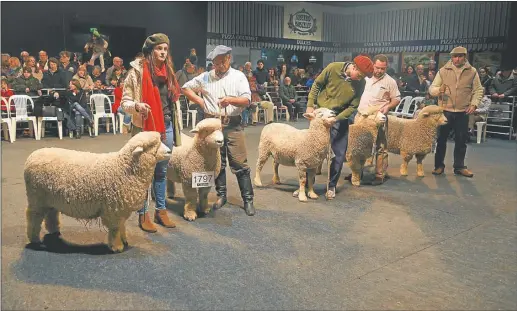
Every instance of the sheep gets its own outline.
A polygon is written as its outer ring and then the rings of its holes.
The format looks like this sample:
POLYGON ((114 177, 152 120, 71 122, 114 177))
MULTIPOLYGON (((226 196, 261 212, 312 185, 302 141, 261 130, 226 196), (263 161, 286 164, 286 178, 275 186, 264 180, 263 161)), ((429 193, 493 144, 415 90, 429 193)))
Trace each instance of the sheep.
POLYGON ((299 174, 299 190, 294 191, 293 196, 298 196, 299 201, 306 202, 307 198, 305 191, 305 184, 308 183, 308 196, 312 199, 317 199, 318 195, 314 192, 313 185, 313 180, 317 168, 328 154, 329 143, 330 139, 330 129, 336 120, 336 114, 332 110, 325 108, 319 108, 311 113, 305 113, 304 117, 310 120, 309 129, 303 130, 299 130, 289 125, 285 124, 277 123, 266 125, 262 131, 258 148, 259 152, 254 180, 254 184, 260 188, 262 185, 260 173, 269 156, 273 156, 273 165, 274 169, 273 184, 280 184, 278 172, 279 165, 292 166, 296 166, 299 174), (306 172, 308 180, 306 180, 306 172))
POLYGON ((172 198, 174 195, 174 187, 175 183, 181 183, 185 198, 184 213, 184 218, 189 221, 195 220, 198 216, 196 210, 198 198, 202 213, 206 214, 210 212, 210 208, 208 204, 208 197, 211 187, 196 188, 192 188, 192 173, 197 172, 214 172, 214 179, 219 175, 221 168, 221 158, 220 149, 224 143, 221 120, 214 118, 209 118, 201 121, 190 132, 195 134, 194 138, 182 139, 182 146, 174 148, 168 166, 167 178, 168 180, 167 188, 168 196, 172 198))
POLYGON ((388 116, 387 139, 387 146, 388 152, 401 155, 403 159, 400 169, 400 173, 403 177, 408 175, 407 166, 414 154, 417 160, 417 176, 424 177, 423 162, 426 155, 432 151, 432 144, 435 140, 438 127, 447 123, 447 120, 443 113, 443 108, 434 105, 423 108, 416 119, 404 119, 393 116, 388 116))
POLYGON ((121 252, 128 246, 125 225, 132 212, 141 209, 147 196, 157 162, 169 159, 171 150, 161 142, 160 134, 156 132, 143 132, 134 136, 117 152, 98 154, 58 148, 44 148, 34 151, 27 159, 24 168, 24 176, 28 206, 26 212, 28 248, 41 248, 40 234, 43 218, 50 237, 60 238, 60 213, 81 220, 90 221, 100 217, 102 223, 108 230, 108 247, 115 253, 121 252))
POLYGON ((352 172, 351 183, 355 186, 359 186, 361 181, 361 175, 366 162, 371 158, 373 145, 375 145, 379 129, 386 121, 386 116, 379 111, 377 107, 372 107, 365 111, 359 111, 356 115, 354 122, 349 128, 348 141, 346 156, 348 164, 352 172))

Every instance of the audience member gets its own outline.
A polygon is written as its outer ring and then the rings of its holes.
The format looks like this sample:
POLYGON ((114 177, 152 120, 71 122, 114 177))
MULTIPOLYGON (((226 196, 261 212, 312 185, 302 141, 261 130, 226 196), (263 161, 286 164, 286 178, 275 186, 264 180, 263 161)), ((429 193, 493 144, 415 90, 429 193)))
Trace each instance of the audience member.
POLYGON ((286 77, 282 86, 280 86, 280 97, 282 100, 282 104, 288 108, 287 119, 289 121, 292 113, 293 119, 291 120, 296 121, 296 118, 295 118, 300 110, 300 105, 297 100, 297 95, 295 87, 291 83, 291 79, 288 77, 286 77))
POLYGON ((14 91, 18 94, 26 93, 23 95, 36 96, 41 96, 42 83, 32 75, 32 69, 29 67, 23 67, 23 73, 21 76, 14 80, 13 87, 14 91))
POLYGON ((52 89, 57 88, 67 88, 67 83, 65 75, 62 70, 59 66, 59 61, 55 58, 49 58, 49 70, 44 73, 42 81, 43 87, 52 89))

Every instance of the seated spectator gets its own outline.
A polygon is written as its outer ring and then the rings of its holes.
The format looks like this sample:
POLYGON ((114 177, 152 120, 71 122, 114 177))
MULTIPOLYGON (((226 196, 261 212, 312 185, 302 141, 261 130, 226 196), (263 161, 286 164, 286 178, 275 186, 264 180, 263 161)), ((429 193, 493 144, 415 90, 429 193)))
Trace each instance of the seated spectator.
POLYGON ((9 63, 10 55, 6 53, 2 53, 4 54, 1 54, 1 75, 6 77, 10 69, 10 67, 9 63))
POLYGON ((474 127, 476 122, 481 122, 486 121, 491 103, 491 101, 489 97, 488 96, 484 96, 483 98, 476 109, 473 113, 469 115, 469 120, 468 125, 470 136, 474 136, 474 127))
POLYGON ((196 72, 196 66, 191 63, 186 63, 182 69, 177 71, 176 74, 176 78, 178 79, 178 83, 181 87, 187 82, 191 80, 198 75, 196 72))
POLYGON ((109 80, 109 86, 108 84, 107 89, 115 89, 117 85, 118 81, 117 77, 114 74, 109 80))
POLYGON ((29 56, 28 59, 27 63, 27 67, 31 68, 33 77, 37 79, 39 80, 37 81, 41 81, 43 77, 43 72, 40 70, 39 69, 36 63, 36 59, 32 56, 29 56))
POLYGON ((243 72, 248 79, 252 76, 253 76, 252 66, 251 62, 246 62, 244 66, 243 72))
POLYGON ((205 71, 205 67, 201 66, 199 67, 198 67, 197 71, 197 75, 203 74, 206 70, 205 71))
POLYGON ((425 77, 424 71, 424 67, 421 63, 417 67, 416 71, 416 75, 409 76, 407 79, 406 90, 407 91, 413 92, 417 94, 426 92, 428 87, 427 84, 427 80, 425 77))
POLYGON ((517 79, 513 74, 511 68, 507 66, 503 66, 500 75, 496 76, 492 81, 491 85, 489 89, 492 99, 503 99, 508 96, 517 95, 517 79))
POLYGON ((264 61, 261 59, 257 61, 257 65, 256 69, 253 73, 253 74, 255 77, 258 84, 263 85, 268 82, 268 72, 264 67, 264 61))
POLYGON ((94 79, 94 83, 93 92, 94 94, 99 93, 103 93, 102 91, 106 88, 105 84, 104 86, 101 79, 96 79, 95 81, 94 79))
POLYGON ((15 80, 13 84, 13 88, 16 94, 22 95, 37 96, 41 96, 41 92, 42 86, 41 82, 32 75, 32 69, 28 67, 23 68, 23 73, 20 77, 15 80))
POLYGON ((276 80, 276 85, 278 85, 278 79, 274 68, 269 68, 268 73, 268 85, 274 85, 276 80))
POLYGON ((9 69, 6 74, 8 84, 12 84, 14 80, 22 75, 22 68, 20 62, 20 60, 16 57, 11 57, 9 60, 9 69))
POLYGON ((53 57, 49 59, 49 70, 44 73, 42 81, 43 87, 50 89, 60 88, 64 89, 67 88, 66 79, 64 74, 61 68, 59 68, 59 63, 57 59, 53 57))
POLYGON ((127 133, 129 126, 130 128, 131 122, 131 114, 128 113, 123 110, 120 104, 123 92, 124 84, 124 78, 122 78, 117 82, 117 86, 114 91, 114 95, 115 99, 113 104, 112 107, 112 112, 116 114, 119 113, 123 115, 124 116, 123 121, 124 129, 125 133, 127 133))
POLYGON ((22 66, 22 67, 26 67, 27 61, 28 63, 28 57, 31 55, 26 51, 22 51, 20 54, 20 58, 22 66))
MULTIPOLYGON (((15 95, 13 91, 14 90, 12 90, 8 88, 7 79, 6 77, 1 77, 1 97, 6 99, 7 102, 9 102, 9 98, 13 95, 15 95)), ((3 111, 7 111, 7 107, 3 105, 1 107, 2 112, 3 111)), ((11 111, 15 111, 15 105, 11 106, 11 111)))
POLYGON ((60 59, 60 68, 63 70, 63 74, 66 82, 66 85, 68 85, 70 81, 71 81, 77 70, 77 69, 71 61, 71 53, 67 51, 63 51, 59 53, 60 59))
POLYGON ((101 80, 102 84, 104 84, 105 80, 105 73, 101 72, 101 70, 100 66, 94 66, 92 70, 91 77, 94 82, 99 79, 101 80))
POLYGON ((250 85, 251 95, 251 102, 252 104, 250 109, 252 113, 252 125, 258 124, 258 108, 261 108, 267 111, 267 117, 266 124, 272 123, 274 114, 274 104, 269 101, 262 100, 262 96, 265 95, 264 87, 260 88, 258 87, 255 76, 248 79, 250 85))
POLYGON ((49 68, 48 60, 49 60, 47 52, 42 50, 42 51, 39 52, 39 60, 37 64, 38 69, 42 72, 46 72, 49 68))
POLYGON ((68 119, 65 112, 65 117, 67 120, 67 126, 69 130, 74 132, 76 140, 80 138, 83 131, 83 116, 87 121, 89 126, 92 131, 94 126, 93 119, 90 111, 85 92, 81 89, 81 85, 78 80, 72 79, 69 84, 69 89, 66 93, 66 101, 69 106, 68 119))
POLYGON ((489 89, 493 79, 490 75, 488 70, 486 67, 483 67, 479 68, 479 73, 480 81, 484 89, 484 93, 485 95, 489 95, 490 93, 489 89))
MULTIPOLYGON (((125 69, 123 65, 123 59, 119 57, 114 57, 113 60, 113 66, 112 66, 106 70, 106 85, 111 85, 111 79, 115 69, 120 69, 121 71, 119 75, 119 77, 126 74, 127 71, 125 69)), ((137 57, 140 57, 141 53, 137 54, 137 57)), ((115 85, 118 80, 120 78, 116 78, 115 85)))
POLYGON ((313 77, 308 78, 306 83, 305 86, 310 89, 312 86, 315 80, 319 75, 319 73, 317 73, 312 76, 313 77))
POLYGON ((288 108, 287 113, 287 120, 290 120, 291 113, 293 113, 293 121, 296 121, 296 118, 294 118, 300 110, 300 105, 297 100, 297 95, 295 87, 291 83, 291 79, 288 77, 286 77, 282 86, 280 86, 280 97, 282 100, 282 104, 288 108))
POLYGON ((77 70, 77 72, 73 77, 72 79, 79 81, 82 90, 87 92, 93 90, 94 86, 93 80, 92 79, 87 73, 87 68, 84 66, 80 66, 77 70))

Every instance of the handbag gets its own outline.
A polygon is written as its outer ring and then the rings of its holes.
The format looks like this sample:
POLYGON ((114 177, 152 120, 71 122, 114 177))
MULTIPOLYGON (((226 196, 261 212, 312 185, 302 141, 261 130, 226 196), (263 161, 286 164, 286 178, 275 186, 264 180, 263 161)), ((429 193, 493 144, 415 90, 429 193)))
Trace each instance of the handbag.
POLYGON ((63 111, 59 108, 55 106, 43 106, 42 111, 42 116, 45 117, 57 117, 58 122, 59 121, 61 121, 64 119, 64 115, 63 111))

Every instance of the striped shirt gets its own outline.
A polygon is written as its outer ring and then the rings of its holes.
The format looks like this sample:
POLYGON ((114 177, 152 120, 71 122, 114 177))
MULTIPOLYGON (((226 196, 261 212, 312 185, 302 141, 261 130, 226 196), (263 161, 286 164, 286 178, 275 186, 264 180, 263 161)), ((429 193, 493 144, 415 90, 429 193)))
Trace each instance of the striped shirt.
POLYGON ((360 103, 357 111, 363 111, 367 109, 372 106, 376 106, 380 108, 382 106, 389 103, 392 99, 396 98, 400 98, 400 92, 397 85, 396 81, 391 77, 386 73, 382 78, 378 79, 374 77, 370 78, 365 78, 366 82, 364 91, 361 97, 360 103))
POLYGON ((225 108, 221 109, 218 103, 220 99, 226 96, 229 97, 246 97, 251 103, 251 93, 248 80, 245 75, 241 72, 232 68, 230 68, 221 79, 215 74, 215 70, 201 74, 184 84, 182 88, 188 88, 201 95, 205 103, 205 112, 214 115, 218 115, 239 116, 243 112, 244 108, 229 105, 225 108))

